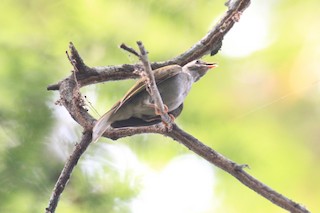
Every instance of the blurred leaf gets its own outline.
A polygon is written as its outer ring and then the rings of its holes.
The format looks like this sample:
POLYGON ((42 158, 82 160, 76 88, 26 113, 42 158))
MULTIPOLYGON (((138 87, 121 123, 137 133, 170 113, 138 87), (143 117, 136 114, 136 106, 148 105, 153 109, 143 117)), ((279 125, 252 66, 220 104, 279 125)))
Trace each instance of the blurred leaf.
MULTIPOLYGON (((65 55, 69 41, 73 41, 86 63, 91 66, 133 63, 139 60, 118 49, 118 44, 125 43, 134 47, 136 40, 143 40, 153 61, 171 58, 186 50, 203 36, 214 22, 225 9, 222 2, 201 0, 197 1, 140 0, 136 1, 123 0, 117 1, 83 1, 79 2, 63 1, 46 2, 37 0, 3 0, 1 4, 0 23, 0 93, 1 97, 0 114, 0 212, 43 212, 65 159, 60 157, 68 154, 78 139, 73 134, 72 141, 68 141, 74 131, 80 135, 80 130, 62 114, 54 114, 58 106, 51 107, 55 98, 54 93, 45 91, 47 85, 58 81, 69 74, 71 67, 65 55)), ((195 85, 187 98, 183 113, 176 121, 182 128, 234 161, 249 164, 251 168, 249 172, 280 192, 304 204, 313 212, 318 206, 320 170, 314 169, 318 167, 320 149, 319 142, 319 69, 318 62, 320 57, 319 1, 312 0, 307 2, 291 1, 254 1, 225 39, 221 52, 213 58, 206 56, 204 60, 219 62, 219 67, 208 74, 195 85), (226 47, 236 52, 236 48, 251 48, 255 39, 266 42, 245 55, 232 56, 227 54, 226 47), (261 29, 266 30, 264 39, 255 38, 261 29), (233 39, 237 45, 231 45, 233 39)), ((115 159, 107 159, 109 163, 103 164, 108 157, 95 146, 78 163, 83 166, 92 155, 102 160, 104 178, 89 175, 78 165, 59 203, 58 212, 131 212, 130 200, 136 197, 142 184, 128 171, 121 180, 119 171, 111 166, 115 159)), ((226 174, 218 172, 219 182, 214 190, 221 201, 219 212, 259 212, 263 208, 265 212, 282 212, 278 208, 248 189, 226 174)), ((189 150, 167 138, 157 135, 144 135, 122 139, 116 143, 125 145, 136 153, 138 160, 156 170, 161 170, 176 156, 189 152, 189 150)), ((82 89, 88 98, 101 114, 125 93, 134 81, 123 81, 94 86, 82 89)))

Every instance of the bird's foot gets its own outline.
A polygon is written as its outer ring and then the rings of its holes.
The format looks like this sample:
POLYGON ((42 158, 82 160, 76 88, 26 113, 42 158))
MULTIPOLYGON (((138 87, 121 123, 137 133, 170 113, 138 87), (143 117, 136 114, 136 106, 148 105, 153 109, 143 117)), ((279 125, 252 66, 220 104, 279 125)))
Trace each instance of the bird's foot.
POLYGON ((162 123, 163 123, 165 127, 168 132, 172 131, 173 127, 173 125, 172 125, 174 122, 175 118, 172 114, 168 114, 170 119, 170 120, 171 121, 167 122, 163 120, 162 119, 162 123))
MULTIPOLYGON (((172 131, 173 127, 172 126, 173 121, 174 123, 175 118, 172 114, 168 114, 169 116, 169 118, 165 117, 166 119, 164 120, 163 118, 162 122, 167 130, 168 131, 172 131)), ((158 115, 162 116, 163 114, 161 110, 155 105, 153 106, 155 110, 155 114, 158 115)), ((166 115, 169 111, 168 106, 164 104, 164 109, 163 111, 166 115)))
POLYGON ((175 119, 174 115, 170 114, 168 114, 171 120, 171 123, 174 123, 175 119))
MULTIPOLYGON (((158 115, 162 115, 161 111, 155 104, 154 106, 155 110, 155 114, 158 115)), ((163 107, 164 105, 164 113, 168 113, 169 109, 168 109, 167 105, 164 104, 163 107)))

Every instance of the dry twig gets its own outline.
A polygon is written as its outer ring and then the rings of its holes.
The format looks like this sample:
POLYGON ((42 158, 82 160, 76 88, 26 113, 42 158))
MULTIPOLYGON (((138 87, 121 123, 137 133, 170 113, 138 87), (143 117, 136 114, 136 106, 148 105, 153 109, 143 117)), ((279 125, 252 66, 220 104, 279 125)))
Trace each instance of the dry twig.
MULTIPOLYGON (((59 90, 61 98, 59 102, 68 110, 73 119, 77 122, 85 129, 81 141, 75 147, 71 155, 65 165, 55 185, 47 208, 45 213, 51 213, 55 212, 60 196, 70 178, 71 174, 79 159, 89 145, 91 141, 92 128, 95 120, 83 107, 81 103, 81 95, 76 95, 79 91, 79 87, 101 82, 113 80, 119 80, 131 78, 137 78, 140 76, 133 71, 143 68, 138 64, 126 64, 114 66, 98 67, 89 67, 84 63, 76 49, 72 43, 70 43, 70 54, 69 59, 77 72, 55 84, 48 86, 47 90, 59 90)), ((218 167, 229 173, 247 186, 275 204, 289 211, 294 212, 305 213, 309 211, 297 203, 285 197, 251 176, 243 170, 244 165, 239 165, 226 158, 181 129, 176 124, 172 124, 172 130, 168 132, 164 125, 159 124, 141 127, 130 127, 115 129, 110 129, 105 132, 104 136, 114 140, 124 137, 145 133, 156 133, 168 136, 181 143, 194 152, 218 167)), ((228 1, 228 9, 220 21, 198 42, 187 51, 176 57, 163 62, 153 63, 150 65, 147 58, 143 62, 145 70, 150 70, 172 64, 176 64, 183 65, 208 53, 212 55, 216 54, 221 47, 223 38, 232 27, 235 22, 239 21, 240 16, 243 12, 250 4, 250 0, 236 0, 234 1, 228 1)), ((122 45, 120 46, 138 57, 143 55, 144 48, 140 48, 141 55, 131 48, 122 45)), ((155 86, 152 97, 161 102, 156 104, 162 108, 161 98, 153 97, 157 90, 155 86)), ((152 81, 152 73, 149 77, 152 81)))

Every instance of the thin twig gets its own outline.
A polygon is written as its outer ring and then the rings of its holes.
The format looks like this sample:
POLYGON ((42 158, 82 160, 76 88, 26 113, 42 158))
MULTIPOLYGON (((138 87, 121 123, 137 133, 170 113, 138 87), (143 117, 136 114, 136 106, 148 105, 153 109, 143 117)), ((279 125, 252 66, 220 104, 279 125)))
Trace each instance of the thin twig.
POLYGON ((301 205, 291 200, 279 193, 272 189, 243 170, 248 165, 239 165, 220 154, 211 148, 205 145, 197 139, 191 135, 184 131, 174 124, 173 126, 173 130, 169 132, 165 132, 164 134, 172 138, 178 142, 182 144, 195 153, 208 161, 218 167, 232 175, 242 183, 259 194, 278 206, 287 210, 291 212, 298 213, 310 213, 307 209, 301 205))
MULTIPOLYGON (((176 64, 182 66, 193 60, 200 58, 207 54, 215 55, 221 48, 224 37, 233 26, 236 20, 239 21, 240 16, 250 4, 250 0, 234 0, 232 4, 228 4, 228 9, 221 18, 206 35, 186 51, 175 57, 162 62, 155 62, 151 63, 152 70, 169 65, 176 64)), ((139 76, 133 72, 140 69, 140 64, 122 64, 124 65, 103 66, 93 67, 81 66, 77 66, 80 71, 77 75, 77 78, 81 86, 91 85, 92 84, 101 82, 119 80, 133 78, 139 78, 139 76)), ((47 90, 58 90, 61 82, 47 86, 47 90)), ((74 56, 81 65, 84 63, 79 55, 75 54, 74 56)), ((70 48, 74 46, 70 42, 70 48)))
MULTIPOLYGON (((271 189, 242 170, 243 166, 239 165, 224 157, 192 136, 180 129, 177 125, 173 124, 173 129, 169 132, 161 125, 157 125, 142 127, 130 127, 113 130, 109 129, 104 135, 112 139, 116 139, 143 133, 156 133, 168 136, 181 143, 197 154, 235 177, 244 184, 277 205, 292 212, 305 213, 310 212, 294 201, 292 201, 271 189)), ((74 78, 68 77, 58 83, 48 86, 47 90, 59 90, 62 104, 67 109, 74 120, 84 127, 85 131, 80 143, 76 145, 69 159, 66 163, 60 175, 53 190, 46 213, 54 213, 58 203, 61 194, 70 178, 71 174, 79 159, 90 143, 91 139, 91 130, 95 120, 78 101, 74 94, 78 89, 77 84, 74 78)), ((150 70, 172 64, 184 65, 190 61, 199 58, 208 53, 216 54, 220 48, 224 37, 231 28, 235 22, 239 20, 241 14, 250 5, 250 0, 236 0, 234 1, 229 1, 228 10, 219 22, 197 43, 187 51, 172 59, 162 62, 147 64, 146 69, 150 70)), ((79 72, 75 72, 77 80, 80 86, 89 85, 95 83, 112 80, 117 80, 140 77, 139 75, 133 72, 142 66, 138 64, 131 65, 127 64, 122 65, 90 68, 86 66, 72 43, 70 43, 71 54, 70 59, 79 72)), ((164 105, 159 104, 160 107, 164 105)))
POLYGON ((138 57, 140 57, 139 53, 138 53, 132 48, 128 46, 123 43, 120 45, 120 49, 121 48, 133 54, 138 57))
POLYGON ((48 207, 46 209, 46 213, 54 213, 58 203, 60 196, 62 193, 66 185, 70 178, 70 176, 78 161, 89 145, 91 141, 91 131, 88 131, 84 132, 81 140, 79 144, 76 144, 73 151, 71 155, 67 161, 55 185, 49 203, 48 207))
POLYGON ((147 78, 147 87, 151 90, 148 90, 150 94, 150 95, 153 99, 155 105, 160 112, 160 116, 161 116, 163 122, 165 122, 170 131, 171 127, 172 120, 166 111, 160 94, 156 84, 155 79, 148 57, 148 53, 145 48, 142 42, 138 41, 137 43, 141 54, 140 53, 139 57, 145 69, 146 74, 147 78))

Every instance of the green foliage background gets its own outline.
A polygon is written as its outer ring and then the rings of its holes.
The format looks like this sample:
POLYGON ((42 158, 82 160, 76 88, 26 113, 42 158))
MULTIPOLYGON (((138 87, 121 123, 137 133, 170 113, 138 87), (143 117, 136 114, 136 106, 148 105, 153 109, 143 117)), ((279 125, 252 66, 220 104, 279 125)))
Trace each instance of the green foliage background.
MULTIPOLYGON (((46 91, 46 86, 65 77, 71 68, 65 54, 69 41, 73 42, 89 66, 108 65, 137 62, 135 58, 120 50, 117 45, 124 43, 134 46, 136 40, 142 40, 149 51, 151 60, 166 60, 184 51, 205 34, 214 20, 225 11, 224 2, 203 0, 193 1, 179 0, 175 1, 163 0, 78 1, 2 0, 0 12, 0 93, 1 97, 0 116, 0 212, 44 212, 52 189, 65 160, 81 133, 81 129, 77 128, 66 134, 66 138, 58 138, 63 145, 59 144, 62 158, 51 148, 60 120, 70 119, 66 113, 59 117, 53 104, 57 97, 55 93, 46 91)), ((205 60, 218 62, 220 67, 196 84, 186 101, 184 111, 177 121, 184 129, 232 160, 250 165, 250 173, 268 185, 294 200, 302 203, 313 212, 319 211, 320 187, 320 110, 319 91, 320 27, 318 9, 320 5, 319 0, 299 1, 275 1, 268 19, 268 46, 243 57, 233 57, 220 53, 212 58, 206 56, 205 60)), ((132 187, 130 175, 120 180, 116 171, 105 168, 108 178, 89 177, 77 167, 59 204, 58 212, 131 212, 126 202, 139 193, 139 180, 132 187), (101 190, 92 190, 98 182, 101 190)), ((217 212, 272 212, 285 212, 242 185, 223 171, 217 170, 218 182, 214 192, 222 197, 222 203, 217 212)), ((139 159, 156 169, 163 167, 174 157, 190 151, 162 136, 147 135, 124 139, 115 143, 124 143, 137 153, 139 159)), ((129 88, 132 81, 106 84, 84 89, 92 99, 101 114, 129 88)), ((98 145, 93 145, 86 155, 98 158, 103 152, 96 152, 98 145)), ((252 4, 262 4, 263 1, 253 1, 252 4)), ((114 143, 108 139, 101 143, 114 143)), ((71 122, 72 127, 78 126, 71 122)))

